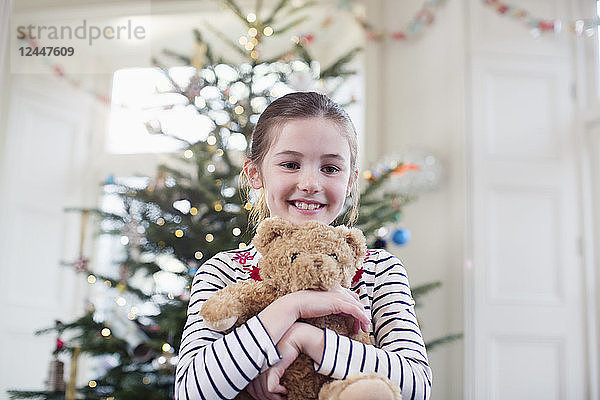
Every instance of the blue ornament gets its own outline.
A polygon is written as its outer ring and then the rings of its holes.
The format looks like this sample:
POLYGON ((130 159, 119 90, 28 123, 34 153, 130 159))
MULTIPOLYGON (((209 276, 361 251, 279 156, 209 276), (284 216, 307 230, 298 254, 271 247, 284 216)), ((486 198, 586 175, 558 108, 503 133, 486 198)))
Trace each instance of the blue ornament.
POLYGON ((115 179, 113 174, 109 174, 106 179, 105 182, 105 184, 109 185, 113 185, 115 183, 115 179))
POLYGON ((398 228, 392 235, 392 239, 394 243, 400 246, 401 246, 407 243, 411 238, 411 233, 408 229, 402 228, 398 228))

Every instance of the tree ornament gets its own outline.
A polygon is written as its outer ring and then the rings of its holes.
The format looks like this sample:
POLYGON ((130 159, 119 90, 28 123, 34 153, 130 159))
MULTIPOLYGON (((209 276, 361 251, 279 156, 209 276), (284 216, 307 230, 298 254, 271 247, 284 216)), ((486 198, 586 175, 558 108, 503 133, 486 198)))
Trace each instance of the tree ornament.
POLYGON ((109 315, 105 322, 111 329, 113 334, 127 343, 127 349, 132 358, 133 359, 138 362, 146 362, 152 358, 153 352, 147 343, 149 340, 148 336, 140 329, 136 323, 128 319, 128 317, 117 309, 113 309, 109 311, 109 315))
POLYGON ((373 245, 374 248, 379 249, 386 249, 387 247, 387 241, 385 238, 381 237, 376 239, 373 245))
POLYGON ((50 392, 65 392, 64 369, 64 363, 57 358, 56 354, 51 361, 49 367, 48 373, 48 377, 46 381, 46 390, 50 392))
POLYGON ((394 243, 400 246, 405 245, 411 238, 411 233, 408 229, 404 228, 398 228, 392 235, 392 239, 394 243))

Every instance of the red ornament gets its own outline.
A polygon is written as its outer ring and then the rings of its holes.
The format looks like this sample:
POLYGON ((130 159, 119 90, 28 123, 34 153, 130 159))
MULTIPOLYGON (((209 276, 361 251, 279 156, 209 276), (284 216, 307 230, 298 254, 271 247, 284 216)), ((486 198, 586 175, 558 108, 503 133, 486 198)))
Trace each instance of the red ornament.
POLYGON ((504 4, 500 4, 498 7, 497 11, 501 14, 505 14, 509 9, 509 7, 508 6, 504 4))
POLYGON ((81 256, 79 256, 72 264, 75 268, 76 272, 88 272, 87 265, 88 267, 89 260, 88 258, 81 256))
POLYGON ((542 31, 553 31, 554 29, 554 23, 555 22, 546 20, 544 21, 540 21, 538 25, 539 29, 542 31))
POLYGON ((53 68, 55 75, 60 76, 58 77, 62 77, 64 76, 64 72, 60 66, 56 65, 53 68))
POLYGON ((406 35, 404 32, 398 31, 392 33, 392 38, 396 40, 402 40, 406 39, 406 35))
POLYGON ((57 338, 56 341, 56 348, 55 352, 57 352, 61 351, 64 347, 64 342, 59 338, 57 338))
POLYGON ((300 41, 303 45, 307 45, 312 43, 314 40, 314 35, 309 33, 310 34, 303 35, 300 37, 300 41))

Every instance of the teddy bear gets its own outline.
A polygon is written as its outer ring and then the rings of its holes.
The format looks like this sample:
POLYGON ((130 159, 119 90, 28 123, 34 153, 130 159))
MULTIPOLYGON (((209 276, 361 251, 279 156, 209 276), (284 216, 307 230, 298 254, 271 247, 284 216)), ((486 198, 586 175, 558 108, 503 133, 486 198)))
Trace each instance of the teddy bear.
MULTIPOLYGON (((366 253, 365 237, 360 230, 343 226, 333 227, 313 220, 296 225, 276 216, 262 221, 252 242, 262 257, 258 263, 260 280, 250 280, 230 285, 218 291, 203 304, 200 312, 208 328, 226 333, 239 326, 262 310, 279 297, 300 290, 328 290, 338 284, 349 289, 352 279, 360 267, 361 260, 366 253)), ((351 400, 356 399, 401 400, 400 389, 386 378, 373 374, 357 374, 342 380, 335 380, 314 371, 313 362, 308 356, 302 354, 289 366, 279 382, 288 389, 287 400, 306 400, 310 399, 329 400, 351 400)), ((354 334, 352 317, 339 314, 303 320, 318 327, 332 329, 337 333, 366 344, 371 344, 369 335, 363 332, 354 334)), ((238 394, 237 399, 253 399, 245 390, 238 394)))

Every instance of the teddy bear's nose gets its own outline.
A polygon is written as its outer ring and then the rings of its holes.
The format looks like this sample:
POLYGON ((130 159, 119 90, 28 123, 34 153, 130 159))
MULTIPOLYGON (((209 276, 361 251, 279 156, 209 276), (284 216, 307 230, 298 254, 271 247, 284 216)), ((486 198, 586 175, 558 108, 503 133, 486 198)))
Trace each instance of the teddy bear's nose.
POLYGON ((321 267, 323 264, 323 257, 321 256, 315 256, 313 259, 313 265, 316 267, 321 267))

